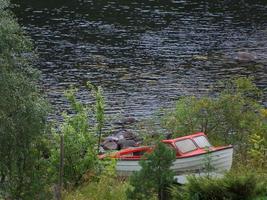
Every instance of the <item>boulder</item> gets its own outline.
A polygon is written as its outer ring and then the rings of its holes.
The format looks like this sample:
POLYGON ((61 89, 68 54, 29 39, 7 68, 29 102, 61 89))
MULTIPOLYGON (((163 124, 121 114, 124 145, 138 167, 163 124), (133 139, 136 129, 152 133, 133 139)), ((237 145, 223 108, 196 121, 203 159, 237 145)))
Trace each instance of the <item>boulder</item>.
POLYGON ((120 131, 109 136, 105 138, 104 142, 101 143, 101 147, 102 146, 104 150, 115 150, 122 149, 130 147, 139 146, 137 145, 141 142, 140 141, 133 132, 132 132, 128 130, 120 130, 120 131))
POLYGON ((133 139, 133 141, 136 137, 134 133, 128 130, 122 130, 118 132, 113 136, 116 137, 120 140, 121 139, 125 139, 129 140, 133 139))
POLYGON ((102 146, 104 150, 117 150, 118 148, 119 147, 117 142, 115 141, 110 140, 106 140, 100 145, 102 146))
POLYGON ((257 57, 253 54, 248 52, 237 52, 234 58, 236 61, 244 63, 245 61, 245 63, 249 62, 253 62, 256 61, 257 57))

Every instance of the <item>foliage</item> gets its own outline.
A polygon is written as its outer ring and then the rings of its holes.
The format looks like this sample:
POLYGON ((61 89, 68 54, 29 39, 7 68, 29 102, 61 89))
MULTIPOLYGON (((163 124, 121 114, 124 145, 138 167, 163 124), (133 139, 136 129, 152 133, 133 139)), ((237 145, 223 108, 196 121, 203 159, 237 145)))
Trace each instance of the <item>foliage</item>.
POLYGON ((127 182, 119 181, 121 180, 116 179, 115 174, 115 162, 108 164, 101 175, 100 175, 98 180, 90 181, 92 182, 87 182, 82 186, 75 191, 70 192, 66 195, 65 199, 68 200, 88 200, 86 199, 95 200, 125 200, 127 199, 126 194, 126 190, 128 186, 127 182))
POLYGON ((105 106, 103 94, 103 91, 101 87, 96 87, 90 83, 88 82, 87 81, 87 86, 92 92, 95 98, 96 102, 94 109, 95 113, 95 118, 97 123, 96 130, 98 134, 98 150, 99 152, 101 137, 102 131, 104 124, 104 119, 105 121, 104 114, 104 110, 105 106))
POLYGON ((194 97, 187 97, 179 100, 176 105, 175 110, 172 111, 166 114, 163 125, 175 136, 179 136, 188 134, 193 133, 197 131, 204 131, 209 133, 210 128, 212 131, 213 127, 211 126, 215 123, 209 122, 210 108, 213 108, 213 102, 208 98, 198 99, 194 97))
MULTIPOLYGON (((84 105, 78 101, 75 97, 76 90, 72 89, 66 92, 66 96, 70 103, 72 108, 75 113, 71 115, 63 114, 64 120, 60 128, 60 132, 54 130, 54 137, 59 145, 59 139, 60 134, 63 134, 64 142, 64 182, 65 186, 75 186, 83 181, 83 175, 87 173, 94 173, 95 169, 97 165, 97 152, 95 144, 97 140, 94 127, 90 127, 89 122, 89 118, 92 111, 89 107, 84 105)), ((60 158, 60 148, 57 144, 52 150, 50 159, 54 167, 53 171, 56 178, 57 176, 58 166, 60 158)))
POLYGON ((43 141, 45 130, 45 123, 47 111, 47 105, 40 94, 37 86, 37 79, 38 75, 37 71, 32 68, 32 58, 34 54, 32 50, 31 42, 25 35, 10 11, 8 10, 9 2, 4 0, 0 0, 0 93, 0 162, 0 198, 23 199, 44 199, 48 189, 46 186, 47 177, 44 169, 46 161, 43 157, 43 141))
POLYGON ((196 200, 241 200, 249 200, 259 198, 266 198, 267 190, 267 182, 259 176, 253 171, 242 171, 240 172, 234 171, 227 174, 222 178, 198 177, 193 176, 188 178, 188 182, 185 186, 173 187, 172 186, 171 191, 173 199, 196 200))
POLYGON ((204 163, 204 167, 203 172, 206 173, 208 177, 210 176, 210 172, 211 174, 215 169, 213 165, 212 164, 212 158, 210 152, 210 150, 211 149, 207 148, 205 149, 207 153, 205 154, 204 163))
POLYGON ((248 151, 249 158, 250 160, 250 164, 254 165, 256 167, 263 167, 265 163, 266 165, 265 152, 265 148, 264 139, 261 133, 253 133, 249 138, 249 142, 251 146, 248 151))
POLYGON ((249 139, 252 134, 261 132, 265 139, 267 135, 267 123, 260 114, 262 107, 258 102, 261 96, 261 93, 254 83, 253 85, 251 78, 242 78, 232 79, 228 81, 223 85, 221 90, 216 98, 208 97, 197 98, 195 97, 186 97, 179 100, 178 101, 174 110, 167 112, 163 120, 163 125, 175 136, 179 136, 201 131, 209 135, 210 139, 216 142, 221 143, 235 144, 239 152, 245 157, 248 149, 248 143, 249 139))
POLYGON ((146 199, 149 197, 154 197, 156 193, 159 200, 166 199, 167 193, 167 189, 173 180, 173 173, 170 168, 172 163, 175 159, 175 152, 164 144, 160 142, 158 142, 152 154, 146 154, 140 162, 142 168, 140 171, 133 174, 130 179, 130 184, 132 187, 128 189, 127 194, 128 198, 138 200, 146 199))

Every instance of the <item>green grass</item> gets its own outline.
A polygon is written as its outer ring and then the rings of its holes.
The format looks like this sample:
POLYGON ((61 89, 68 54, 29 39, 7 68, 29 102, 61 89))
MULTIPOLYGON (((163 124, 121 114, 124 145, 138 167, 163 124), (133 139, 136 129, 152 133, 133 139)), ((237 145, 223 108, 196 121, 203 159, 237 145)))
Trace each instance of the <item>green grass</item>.
POLYGON ((89 200, 87 199, 94 200, 125 200, 127 199, 126 194, 126 189, 128 188, 128 184, 126 182, 110 177, 102 176, 99 180, 99 181, 88 182, 76 189, 76 190, 68 192, 65 193, 64 200, 89 200))

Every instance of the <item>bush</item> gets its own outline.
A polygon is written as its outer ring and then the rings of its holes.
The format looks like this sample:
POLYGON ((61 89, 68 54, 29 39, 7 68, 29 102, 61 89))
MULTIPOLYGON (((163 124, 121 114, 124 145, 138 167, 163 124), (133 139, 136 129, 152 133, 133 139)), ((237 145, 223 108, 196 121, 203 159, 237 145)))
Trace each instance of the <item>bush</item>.
POLYGON ((242 170, 238 172, 234 171, 227 174, 222 178, 215 178, 201 177, 197 178, 193 176, 188 178, 188 184, 182 187, 184 189, 178 188, 180 191, 177 192, 177 188, 172 187, 171 192, 173 196, 173 199, 201 200, 249 200, 258 198, 263 197, 267 195, 267 181, 263 179, 257 174, 253 171, 244 171, 242 170))
POLYGON ((223 87, 216 98, 208 97, 197 98, 195 97, 186 97, 178 100, 175 109, 166 112, 166 114, 163 119, 163 126, 169 130, 174 136, 181 136, 201 131, 206 133, 212 141, 218 144, 233 144, 238 152, 243 158, 247 159, 247 153, 250 148, 248 144, 252 134, 259 133, 263 136, 265 140, 264 144, 266 145, 267 137, 267 120, 263 118, 264 110, 262 105, 258 103, 261 97, 261 93, 254 83, 253 85, 251 78, 239 78, 234 80, 229 80, 223 87))
POLYGON ((140 162, 142 169, 138 172, 135 173, 131 176, 130 181, 131 188, 127 192, 128 199, 141 200, 149 198, 147 197, 154 198, 157 196, 159 200, 167 199, 167 189, 173 181, 174 174, 170 168, 172 163, 175 159, 175 152, 164 144, 160 142, 158 142, 152 154, 145 154, 144 158, 140 162))
MULTIPOLYGON (((52 131, 55 133, 53 134, 56 144, 52 149, 50 158, 52 165, 51 171, 54 175, 55 179, 58 177, 57 173, 59 168, 60 158, 60 148, 59 144, 60 134, 62 134, 64 139, 64 174, 63 178, 65 186, 68 187, 76 186, 82 182, 84 174, 96 173, 98 164, 97 153, 97 133, 102 130, 103 122, 103 113, 98 113, 99 109, 96 108, 95 110, 91 107, 86 106, 76 100, 75 95, 75 91, 76 90, 72 89, 66 92, 66 96, 70 103, 74 113, 70 115, 64 114, 64 121, 60 127, 60 131, 52 131), (97 124, 94 126, 89 126, 89 118, 94 116, 98 119, 94 120, 97 124), (97 123, 100 116, 101 120, 101 124, 97 123)), ((102 94, 100 88, 95 88, 95 92, 98 96, 96 103, 97 106, 103 105, 103 99, 101 98, 102 94), (99 103, 99 99, 101 100, 99 103)))
POLYGON ((264 167, 265 163, 266 165, 265 152, 265 144, 264 138, 262 134, 263 133, 252 133, 254 134, 250 135, 249 140, 250 147, 248 151, 249 160, 250 165, 254 166, 255 167, 264 167))

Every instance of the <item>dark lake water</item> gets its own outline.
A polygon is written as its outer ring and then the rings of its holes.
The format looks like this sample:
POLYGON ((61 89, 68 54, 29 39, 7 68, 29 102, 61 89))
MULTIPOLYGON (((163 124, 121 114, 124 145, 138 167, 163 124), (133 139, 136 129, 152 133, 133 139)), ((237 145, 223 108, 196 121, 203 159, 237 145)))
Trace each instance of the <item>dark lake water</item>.
POLYGON ((227 0, 202 1, 198 0, 169 1, 151 0, 146 1, 128 0, 109 1, 105 0, 48 0, 44 1, 28 0, 13 0, 20 6, 14 9, 19 20, 33 40, 40 57, 38 66, 42 73, 42 87, 58 114, 67 107, 66 101, 63 95, 64 90, 71 85, 80 86, 79 95, 80 99, 86 102, 91 102, 83 86, 87 80, 104 88, 107 104, 107 113, 113 115, 130 116, 140 118, 149 117, 161 107, 170 107, 174 101, 185 95, 201 95, 206 94, 209 87, 219 80, 238 75, 246 76, 251 75, 255 76, 255 83, 264 90, 264 98, 267 103, 267 1, 227 0), (251 53, 258 58, 252 63, 240 63, 234 60, 239 51, 251 53))

